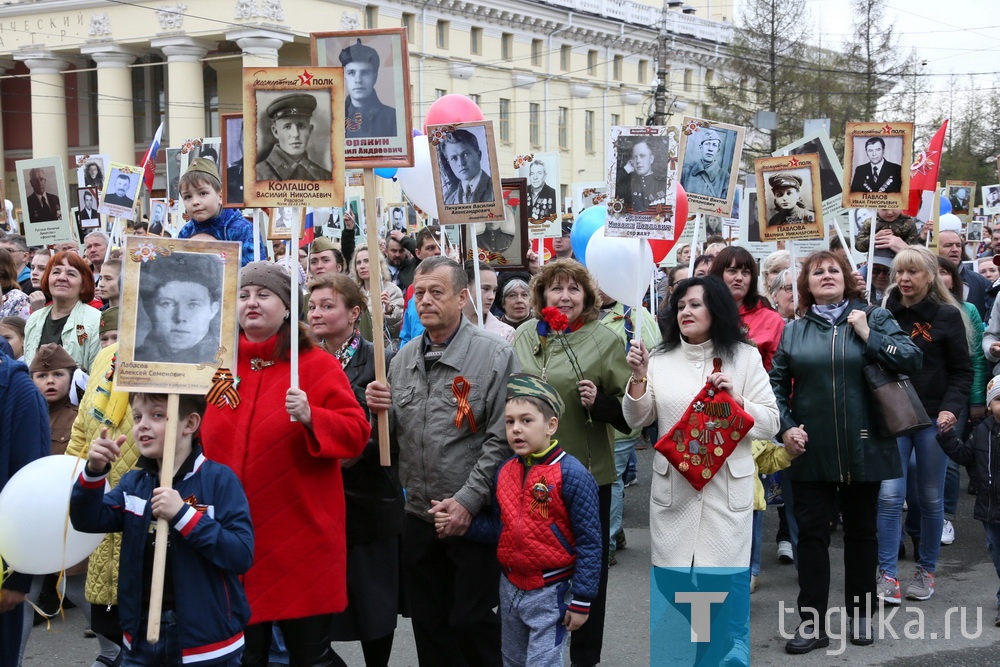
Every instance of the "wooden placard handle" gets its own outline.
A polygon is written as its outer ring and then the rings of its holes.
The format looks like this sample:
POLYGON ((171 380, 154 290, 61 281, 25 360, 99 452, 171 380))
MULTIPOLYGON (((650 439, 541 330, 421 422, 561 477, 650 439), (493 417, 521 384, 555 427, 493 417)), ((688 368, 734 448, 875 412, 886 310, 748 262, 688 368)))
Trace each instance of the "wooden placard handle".
MULTIPOLYGON (((167 550, 170 528, 166 519, 157 519, 156 528, 153 565, 150 593, 150 605, 148 614, 147 639, 148 644, 156 644, 159 640, 167 550)), ((174 471, 176 436, 178 427, 179 395, 171 392, 168 396, 167 411, 167 420, 164 438, 164 446, 160 470, 160 487, 171 488, 174 471)))
MULTIPOLYGON (((381 304, 382 282, 381 267, 376 253, 380 253, 378 231, 379 225, 376 209, 376 177, 372 168, 364 168, 364 177, 366 237, 369 252, 370 264, 369 277, 373 339, 375 358, 375 376, 377 381, 383 384, 387 383, 384 336, 385 331, 383 310, 381 304)), ((386 411, 377 411, 376 416, 380 461, 381 466, 389 466, 391 463, 388 415, 386 411)))

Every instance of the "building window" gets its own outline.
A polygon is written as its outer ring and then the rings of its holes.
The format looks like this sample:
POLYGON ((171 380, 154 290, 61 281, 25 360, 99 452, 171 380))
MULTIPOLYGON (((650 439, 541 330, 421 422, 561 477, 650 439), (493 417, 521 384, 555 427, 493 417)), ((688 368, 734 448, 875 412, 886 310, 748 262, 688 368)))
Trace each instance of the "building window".
POLYGON ((560 67, 562 71, 569 71, 571 66, 571 55, 572 47, 569 45, 562 45, 560 48, 560 67))
POLYGON ((536 147, 541 145, 540 138, 540 104, 536 103, 529 103, 529 139, 532 146, 536 147))
POLYGON ((472 27, 470 31, 470 52, 474 55, 482 55, 483 33, 483 28, 472 27))
POLYGON ((533 39, 531 45, 531 65, 538 67, 542 66, 542 60, 543 42, 539 39, 533 39))
POLYGON ((220 123, 219 114, 218 79, 217 72, 211 67, 204 67, 204 96, 206 111, 206 130, 209 136, 218 136, 220 123))
POLYGON ((613 61, 613 76, 614 80, 618 81, 622 81, 623 63, 623 56, 619 55, 615 55, 613 61))
POLYGON ((706 90, 712 86, 714 78, 714 70, 708 68, 705 72, 703 84, 706 90))
POLYGON ((448 94, 447 91, 448 90, 437 88, 434 91, 435 99, 438 99, 448 94))
POLYGON ((689 69, 685 69, 683 77, 683 87, 685 92, 690 92, 692 88, 693 84, 693 70, 689 69))
POLYGON ((373 4, 365 7, 365 29, 373 29, 377 28, 379 8, 373 4))
POLYGON ((500 140, 504 142, 510 142, 510 100, 502 98, 499 101, 499 130, 500 140))
POLYGON ((439 20, 436 25, 436 44, 438 49, 447 49, 449 40, 450 22, 439 20))
POLYGON ((597 75, 598 53, 596 50, 589 50, 587 58, 587 64, 588 74, 593 75, 597 75))
POLYGON ((638 126, 645 126, 647 123, 647 118, 643 117, 636 117, 635 121, 635 125, 638 126))
MULTIPOLYGON (((132 78, 134 131, 137 143, 147 143, 151 140, 156 128, 164 117, 166 101, 165 66, 153 66, 151 67, 134 67, 129 69, 132 78)), ((140 59, 140 63, 164 63, 160 56, 151 55, 140 59)), ((185 140, 182 138, 176 138, 177 146, 185 140)), ((164 145, 170 145, 169 138, 164 140, 164 145)), ((98 136, 95 127, 93 136, 98 136)), ((97 119, 97 114, 93 113, 93 118, 97 119)), ((98 90, 95 86, 92 90, 98 90)))
POLYGON ((621 122, 620 114, 611 114, 610 118, 612 127, 620 126, 621 122))
POLYGON ((415 37, 415 14, 403 13, 401 19, 401 26, 407 30, 407 39, 409 43, 414 43, 415 37))
POLYGON ((477 94, 469 94, 468 96, 477 106, 481 104, 481 95, 477 94))
POLYGON ((501 58, 506 61, 512 60, 513 56, 513 34, 509 33, 502 33, 501 38, 501 58))
POLYGON ((595 115, 593 110, 585 110, 585 148, 588 153, 595 153, 594 124, 595 115))
POLYGON ((558 107, 558 142, 559 148, 564 150, 569 148, 569 130, 568 126, 569 120, 569 109, 566 107, 558 107))
POLYGON ((649 83, 648 70, 648 60, 643 59, 639 61, 638 66, 637 75, 638 83, 641 85, 645 85, 649 83))

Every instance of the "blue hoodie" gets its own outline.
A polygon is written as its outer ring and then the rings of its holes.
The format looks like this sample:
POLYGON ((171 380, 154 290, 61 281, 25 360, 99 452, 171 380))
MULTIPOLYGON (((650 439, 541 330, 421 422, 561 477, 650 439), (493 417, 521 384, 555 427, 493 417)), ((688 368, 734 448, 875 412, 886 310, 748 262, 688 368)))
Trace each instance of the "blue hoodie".
MULTIPOLYGON (((191 220, 178 232, 178 238, 185 239, 201 233, 209 234, 219 240, 228 241, 238 241, 242 243, 241 262, 241 268, 254 260, 253 235, 253 228, 250 222, 243 218, 238 209, 228 208, 223 208, 220 214, 202 222, 191 220)), ((260 259, 264 261, 268 257, 263 234, 260 238, 260 259)))

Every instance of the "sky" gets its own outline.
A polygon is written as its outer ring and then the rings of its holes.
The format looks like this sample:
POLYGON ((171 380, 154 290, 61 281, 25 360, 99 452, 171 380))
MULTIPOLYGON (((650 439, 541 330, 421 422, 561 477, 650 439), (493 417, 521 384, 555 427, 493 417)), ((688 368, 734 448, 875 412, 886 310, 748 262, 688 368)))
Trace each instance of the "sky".
MULTIPOLYGON (((991 83, 1000 73, 1000 14, 996 0, 890 0, 887 4, 887 22, 892 20, 903 54, 909 53, 911 47, 915 48, 921 58, 928 62, 924 70, 934 89, 942 90, 952 72, 961 78, 970 73, 980 74, 979 84, 991 83)), ((850 0, 805 0, 815 35, 826 46, 840 45, 851 31, 851 13, 848 9, 850 0)))

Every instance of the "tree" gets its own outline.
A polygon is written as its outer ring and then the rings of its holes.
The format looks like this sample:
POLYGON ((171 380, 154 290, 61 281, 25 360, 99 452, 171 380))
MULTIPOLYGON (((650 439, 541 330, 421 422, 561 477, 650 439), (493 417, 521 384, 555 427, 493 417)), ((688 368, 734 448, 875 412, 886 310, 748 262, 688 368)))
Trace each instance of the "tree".
POLYGON ((891 89, 904 71, 899 53, 898 40, 892 24, 886 24, 886 0, 852 0, 853 34, 844 44, 845 62, 848 70, 854 75, 855 89, 859 93, 855 100, 857 118, 862 121, 878 121, 880 99, 891 89))

